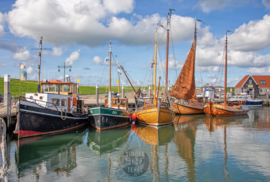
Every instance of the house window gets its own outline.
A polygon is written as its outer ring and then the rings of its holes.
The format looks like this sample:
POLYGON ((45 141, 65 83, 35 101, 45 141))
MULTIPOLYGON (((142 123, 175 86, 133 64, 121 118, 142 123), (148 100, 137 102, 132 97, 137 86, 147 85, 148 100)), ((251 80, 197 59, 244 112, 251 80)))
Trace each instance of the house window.
POLYGON ((263 89, 260 89, 260 92, 263 92, 263 89))
POLYGON ((62 99, 61 102, 61 106, 67 106, 67 100, 66 99, 62 99))
POLYGON ((252 84, 252 80, 249 80, 249 84, 252 84))
POLYGON ((260 80, 261 85, 266 85, 266 82, 264 80, 260 80))
POLYGON ((59 99, 51 99, 53 104, 56 106, 59 106, 60 104, 60 103, 59 99))

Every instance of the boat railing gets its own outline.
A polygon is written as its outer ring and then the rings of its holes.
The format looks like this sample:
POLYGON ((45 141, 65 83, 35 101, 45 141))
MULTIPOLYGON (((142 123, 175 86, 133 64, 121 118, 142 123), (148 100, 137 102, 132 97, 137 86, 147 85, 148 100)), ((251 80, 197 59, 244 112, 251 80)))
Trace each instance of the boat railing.
POLYGON ((19 99, 19 100, 23 100, 27 102, 34 103, 42 107, 47 108, 53 106, 54 106, 57 111, 59 111, 56 105, 53 103, 39 100, 27 97, 20 96, 19 99), (45 103, 45 106, 39 104, 36 102, 40 102, 45 103), (50 106, 47 105, 50 104, 50 106), (27 100, 28 99, 30 100, 27 100))

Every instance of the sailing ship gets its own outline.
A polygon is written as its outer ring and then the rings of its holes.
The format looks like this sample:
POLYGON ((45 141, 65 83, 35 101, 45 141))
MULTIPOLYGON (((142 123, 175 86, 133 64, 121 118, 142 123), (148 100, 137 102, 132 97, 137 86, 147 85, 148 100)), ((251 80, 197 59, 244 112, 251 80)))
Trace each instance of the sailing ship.
POLYGON ((82 127, 88 124, 88 116, 85 112, 83 108, 83 101, 77 99, 77 84, 69 81, 70 82, 52 81, 48 82, 43 82, 42 87, 42 93, 26 93, 24 97, 20 97, 18 104, 18 111, 16 127, 14 133, 18 135, 18 138, 30 137, 34 136, 49 135, 66 132, 72 130, 82 127), (55 94, 54 92, 58 93, 60 94, 55 94))
POLYGON ((111 52, 112 54, 111 47, 111 40, 110 42, 110 49, 109 53, 110 57, 109 62, 109 88, 108 99, 105 99, 105 103, 104 107, 98 107, 90 108, 88 111, 88 115, 89 121, 91 125, 92 126, 98 130, 105 130, 120 127, 126 126, 126 125, 130 124, 131 120, 131 113, 129 112, 128 105, 128 100, 125 98, 111 98, 111 52))
POLYGON ((195 19, 194 41, 191 48, 187 58, 179 76, 170 94, 170 95, 176 99, 172 99, 171 104, 173 111, 177 114, 201 114, 203 113, 204 103, 199 101, 197 97, 196 91, 195 80, 195 64, 196 42, 196 32, 197 34, 196 23, 197 19, 195 19))
POLYGON ((228 107, 226 98, 227 86, 227 34, 228 30, 226 31, 225 48, 225 70, 224 89, 224 103, 211 103, 211 99, 209 99, 209 103, 206 103, 203 110, 205 114, 213 116, 223 116, 221 117, 227 116, 225 117, 231 116, 235 116, 246 115, 249 110, 247 107, 247 109, 243 109, 243 106, 229 106, 228 107))
POLYGON ((138 122, 143 123, 141 124, 155 125, 157 126, 162 125, 171 124, 175 114, 168 106, 163 106, 161 103, 161 98, 160 100, 159 95, 160 77, 159 76, 159 80, 158 89, 156 93, 156 81, 157 61, 157 29, 156 27, 155 44, 155 65, 154 84, 154 101, 152 100, 153 98, 144 98, 144 105, 135 112, 138 122))

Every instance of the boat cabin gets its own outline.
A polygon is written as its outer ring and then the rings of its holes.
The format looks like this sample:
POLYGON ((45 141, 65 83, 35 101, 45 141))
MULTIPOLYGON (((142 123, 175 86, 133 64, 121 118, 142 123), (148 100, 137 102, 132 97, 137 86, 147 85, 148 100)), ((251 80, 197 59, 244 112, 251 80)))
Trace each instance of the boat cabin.
POLYGON ((54 110, 62 110, 67 112, 72 113, 72 108, 74 104, 73 101, 73 97, 69 95, 62 95, 47 93, 26 93, 25 96, 25 100, 28 101, 31 106, 35 106, 36 104, 44 108, 46 108, 54 110), (32 104, 33 103, 35 104, 32 104))
MULTIPOLYGON (((125 110, 128 110, 128 99, 126 98, 118 98, 120 99, 116 98, 113 98, 112 100, 111 98, 112 108, 117 108, 125 110), (119 103, 119 108, 118 105, 118 101, 119 103)), ((105 105, 103 106, 108 107, 108 99, 105 99, 105 105)))
POLYGON ((69 79, 67 82, 63 82, 59 80, 48 80, 50 81, 44 80, 45 81, 41 82, 41 92, 44 93, 50 93, 59 94, 68 95, 69 93, 76 94, 77 96, 78 90, 79 88, 77 83, 71 82, 69 79))

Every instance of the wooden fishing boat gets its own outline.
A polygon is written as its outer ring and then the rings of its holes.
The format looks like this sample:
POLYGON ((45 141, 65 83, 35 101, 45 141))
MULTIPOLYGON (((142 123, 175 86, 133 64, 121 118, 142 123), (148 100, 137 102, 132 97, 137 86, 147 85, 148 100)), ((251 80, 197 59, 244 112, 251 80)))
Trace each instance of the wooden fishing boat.
POLYGON ((233 116, 237 116, 246 115, 249 110, 247 107, 247 109, 243 109, 243 106, 229 106, 228 107, 226 98, 227 86, 227 32, 229 31, 226 31, 225 50, 225 70, 224 89, 224 103, 211 103, 211 100, 209 100, 209 103, 205 104, 204 108, 203 110, 205 114, 213 116, 219 116, 224 117, 233 116))
POLYGON ((131 123, 131 113, 129 112, 128 105, 128 100, 125 98, 111 98, 111 41, 110 43, 110 49, 109 70, 109 90, 108 99, 105 99, 105 103, 104 107, 100 107, 90 108, 88 111, 88 117, 90 124, 90 125, 99 130, 104 130, 116 128, 125 126, 131 123))
POLYGON ((170 95, 176 99, 172 99, 171 104, 173 111, 177 114, 201 114, 203 113, 204 103, 199 101, 197 98, 196 88, 195 83, 195 63, 196 41, 196 33, 197 31, 196 26, 196 22, 197 20, 195 18, 195 20, 194 42, 191 48, 187 58, 179 76, 172 90, 170 95))
POLYGON ((139 122, 143 124, 153 125, 157 126, 162 125, 171 124, 174 117, 175 117, 175 112, 174 114, 173 110, 166 106, 162 106, 160 97, 158 99, 159 96, 160 76, 159 79, 158 89, 156 93, 156 78, 157 58, 157 29, 156 27, 155 46, 155 64, 154 87, 154 98, 144 99, 144 106, 138 109, 135 113, 139 122))

